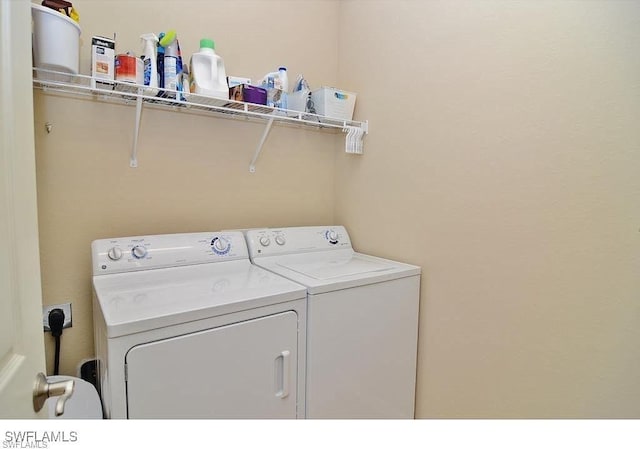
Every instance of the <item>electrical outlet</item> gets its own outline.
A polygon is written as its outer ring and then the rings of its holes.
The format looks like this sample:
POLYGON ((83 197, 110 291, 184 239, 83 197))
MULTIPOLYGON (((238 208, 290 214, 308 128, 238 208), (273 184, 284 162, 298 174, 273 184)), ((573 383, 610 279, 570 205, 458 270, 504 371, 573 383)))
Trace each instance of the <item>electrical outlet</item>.
POLYGON ((48 319, 49 314, 51 310, 58 308, 63 310, 65 315, 64 321, 63 328, 67 328, 72 327, 72 314, 71 303, 67 303, 65 304, 51 305, 43 306, 43 327, 45 332, 49 332, 50 330, 48 319))

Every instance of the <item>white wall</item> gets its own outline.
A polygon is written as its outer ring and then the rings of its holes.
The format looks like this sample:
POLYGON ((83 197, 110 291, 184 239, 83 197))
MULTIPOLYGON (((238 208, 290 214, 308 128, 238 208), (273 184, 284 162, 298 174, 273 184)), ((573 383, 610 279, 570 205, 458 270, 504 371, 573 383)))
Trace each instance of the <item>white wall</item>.
POLYGON ((359 250, 415 263, 423 267, 419 356, 417 417, 640 417, 640 251, 640 126, 640 2, 634 1, 480 1, 351 1, 341 2, 339 85, 358 92, 357 117, 370 120, 371 134, 365 139, 365 157, 342 155, 336 159, 336 219, 348 227, 359 250))

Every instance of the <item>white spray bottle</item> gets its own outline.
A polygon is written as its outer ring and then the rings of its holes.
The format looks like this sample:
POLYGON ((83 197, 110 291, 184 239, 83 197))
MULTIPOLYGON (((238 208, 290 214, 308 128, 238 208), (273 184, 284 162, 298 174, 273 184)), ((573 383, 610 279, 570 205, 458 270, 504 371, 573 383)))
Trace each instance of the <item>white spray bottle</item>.
POLYGON ((158 79, 157 62, 156 49, 158 41, 158 37, 152 33, 149 33, 139 36, 143 42, 143 54, 141 57, 144 64, 144 85, 149 87, 144 89, 145 95, 155 96, 158 91, 158 79))

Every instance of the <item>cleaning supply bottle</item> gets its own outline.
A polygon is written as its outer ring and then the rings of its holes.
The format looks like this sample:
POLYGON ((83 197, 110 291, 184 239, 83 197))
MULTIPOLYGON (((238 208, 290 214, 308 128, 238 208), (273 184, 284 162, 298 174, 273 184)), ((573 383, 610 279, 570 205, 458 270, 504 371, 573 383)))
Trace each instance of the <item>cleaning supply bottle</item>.
POLYGON ((183 63, 182 53, 180 46, 179 41, 176 37, 177 53, 178 57, 177 62, 177 71, 178 75, 177 82, 177 89, 180 94, 178 98, 183 101, 186 101, 186 97, 185 93, 189 92, 188 71, 187 67, 183 63))
POLYGON ((215 45, 213 40, 205 38, 200 40, 200 48, 199 52, 193 54, 190 60, 190 89, 192 93, 222 99, 229 100, 229 89, 224 64, 222 58, 215 53, 215 45))
POLYGON ((162 32, 158 36, 159 40, 157 44, 157 60, 158 82, 158 87, 164 90, 164 60, 165 52, 164 47, 160 45, 159 41, 163 39, 166 33, 162 32))
POLYGON ((287 71, 286 67, 281 66, 278 70, 280 82, 280 89, 282 90, 280 98, 280 103, 279 107, 283 109, 288 109, 288 89, 289 91, 288 82, 288 78, 287 71))
MULTIPOLYGON (((179 87, 179 80, 180 72, 178 48, 177 35, 174 30, 169 30, 160 41, 160 45, 164 48, 164 89, 175 91, 177 91, 179 87)), ((169 98, 176 98, 176 92, 166 92, 166 96, 169 98)))
POLYGON ((156 49, 158 41, 158 37, 154 33, 150 33, 139 36, 143 42, 143 53, 141 57, 144 68, 143 84, 149 88, 144 90, 145 95, 156 95, 158 91, 158 81, 157 60, 156 49))
POLYGON ((276 72, 267 73, 262 80, 262 87, 266 89, 268 94, 267 101, 267 105, 269 106, 286 109, 287 105, 288 78, 286 67, 280 66, 276 72))

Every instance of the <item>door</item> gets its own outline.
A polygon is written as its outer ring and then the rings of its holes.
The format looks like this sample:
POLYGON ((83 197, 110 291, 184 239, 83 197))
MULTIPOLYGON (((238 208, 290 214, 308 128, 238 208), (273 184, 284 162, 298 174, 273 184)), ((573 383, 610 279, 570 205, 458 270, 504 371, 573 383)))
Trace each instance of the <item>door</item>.
POLYGON ((245 419, 250 418, 296 418, 297 387, 297 335, 298 331, 297 314, 291 311, 136 346, 126 355, 127 371, 127 402, 129 418, 188 418, 192 419, 221 418, 245 419))
POLYGON ((44 410, 37 414, 33 411, 32 394, 37 372, 45 370, 43 336, 41 324, 42 309, 38 243, 34 145, 33 134, 33 111, 31 70, 30 1, 0 0, 0 312, 0 405, 0 418, 32 418, 45 415, 44 410))

